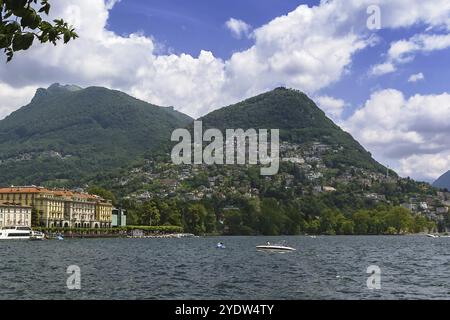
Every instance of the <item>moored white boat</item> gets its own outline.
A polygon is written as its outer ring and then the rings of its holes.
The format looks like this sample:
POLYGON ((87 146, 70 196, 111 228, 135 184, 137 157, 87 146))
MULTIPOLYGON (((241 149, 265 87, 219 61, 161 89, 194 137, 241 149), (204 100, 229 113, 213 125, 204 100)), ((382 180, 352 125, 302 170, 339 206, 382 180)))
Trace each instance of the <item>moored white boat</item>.
POLYGON ((39 231, 33 231, 35 230, 31 231, 31 234, 29 240, 44 240, 45 238, 45 234, 39 231))
POLYGON ((0 231, 0 240, 25 240, 30 239, 31 233, 32 235, 32 230, 30 227, 22 226, 12 226, 10 227, 3 227, 0 231))
POLYGON ((442 235, 436 234, 426 234, 427 237, 434 238, 450 238, 450 235, 446 234, 442 235))

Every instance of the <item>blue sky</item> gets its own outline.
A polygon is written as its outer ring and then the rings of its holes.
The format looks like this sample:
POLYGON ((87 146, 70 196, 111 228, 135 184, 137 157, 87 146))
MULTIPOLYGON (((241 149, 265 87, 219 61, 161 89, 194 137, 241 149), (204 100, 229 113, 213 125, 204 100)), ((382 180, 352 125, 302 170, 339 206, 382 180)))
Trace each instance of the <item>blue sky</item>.
POLYGON ((225 22, 231 17, 240 19, 255 27, 263 25, 275 18, 293 10, 301 3, 313 4, 318 1, 272 0, 250 0, 246 1, 238 0, 217 0, 213 1, 203 0, 188 1, 176 0, 171 1, 163 0, 123 0, 115 5, 108 21, 108 28, 120 34, 129 34, 137 31, 143 31, 146 35, 154 37, 159 43, 163 44, 177 53, 186 53, 196 56, 202 50, 211 50, 217 57, 228 59, 233 52, 247 48, 253 43, 248 39, 234 39, 225 26, 225 22))
POLYGON ((257 0, 53 0, 51 18, 60 16, 75 26, 80 38, 66 45, 54 46, 37 45, 25 53, 18 53, 12 62, 0 68, 0 119, 29 102, 38 87, 48 87, 51 83, 75 84, 85 87, 95 85, 121 90, 137 98, 162 106, 171 106, 194 117, 199 117, 213 110, 281 86, 298 89, 309 95, 328 116, 357 139, 378 160, 394 169, 401 175, 431 182, 450 168, 450 60, 450 0, 331 0, 327 1, 257 0), (379 14, 380 29, 369 29, 366 22, 374 17, 374 7, 379 14))
MULTIPOLYGON (((288 14, 300 5, 317 6, 321 1, 277 0, 217 0, 213 2, 206 0, 187 1, 179 0, 122 0, 111 9, 107 28, 119 34, 127 35, 138 31, 154 38, 160 46, 161 53, 187 53, 195 57, 203 50, 211 51, 215 56, 227 60, 235 52, 247 49, 253 45, 254 40, 247 38, 236 39, 225 26, 225 22, 231 17, 242 20, 255 28, 259 27, 280 16, 288 14)), ((343 77, 339 81, 320 91, 321 93, 345 100, 348 105, 344 112, 344 116, 349 116, 366 101, 371 92, 384 88, 394 88, 403 92, 407 96, 418 94, 435 94, 450 91, 450 50, 439 51, 428 54, 416 56, 414 62, 402 66, 397 72, 380 77, 369 77, 368 72, 370 66, 381 62, 392 41, 409 38, 423 29, 423 24, 411 28, 383 29, 374 33, 380 37, 380 44, 373 48, 368 48, 355 55, 349 74, 343 77), (425 73, 427 80, 419 84, 406 82, 409 77, 420 72, 425 73)))
MULTIPOLYGON (((430 25, 421 21, 406 27, 394 28, 383 28, 371 32, 376 39, 376 45, 368 46, 352 55, 352 62, 347 65, 345 73, 339 79, 313 92, 313 97, 331 97, 343 105, 337 117, 331 110, 330 117, 350 131, 369 149, 374 149, 376 158, 385 164, 395 168, 402 166, 404 175, 410 174, 424 180, 432 181, 439 172, 446 169, 450 162, 447 155, 427 158, 426 162, 440 162, 441 158, 447 159, 434 172, 427 175, 417 175, 415 166, 407 164, 413 162, 414 149, 417 145, 417 141, 406 147, 404 142, 393 141, 387 153, 385 146, 372 138, 364 138, 364 132, 360 136, 358 125, 353 124, 351 119, 357 110, 366 104, 370 96, 384 90, 395 90, 403 94, 405 100, 417 95, 426 96, 440 95, 450 91, 450 49, 423 51, 412 55, 411 61, 395 64, 396 71, 378 75, 371 74, 371 68, 388 61, 388 53, 392 43, 413 38, 416 35, 426 33, 430 25), (401 150, 411 157, 398 161, 401 153, 397 150, 401 150), (408 81, 412 75, 420 75, 416 82, 408 81)), ((184 1, 178 0, 164 1, 123 0, 113 8, 108 21, 108 28, 120 34, 128 34, 138 31, 155 39, 160 45, 161 54, 173 53, 177 54, 186 53, 196 57, 202 50, 211 51, 217 58, 228 60, 236 52, 245 51, 255 44, 255 37, 235 38, 225 24, 228 19, 233 18, 241 20, 255 29, 267 24, 275 18, 288 14, 304 3, 310 7, 321 5, 319 1, 272 0, 260 1, 255 0, 241 1, 184 1)), ((438 27, 432 34, 444 36, 449 31, 438 27)), ((426 143, 427 136, 425 128, 421 143, 426 143)), ((412 134, 404 131, 405 136, 412 134)), ((396 120, 401 123, 401 119, 396 120)))

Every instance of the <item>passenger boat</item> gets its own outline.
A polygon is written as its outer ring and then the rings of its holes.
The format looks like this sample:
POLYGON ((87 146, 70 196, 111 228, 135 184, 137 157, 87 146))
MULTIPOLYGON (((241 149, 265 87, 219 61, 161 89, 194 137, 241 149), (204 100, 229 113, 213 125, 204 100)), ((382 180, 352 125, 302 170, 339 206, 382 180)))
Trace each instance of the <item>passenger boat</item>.
POLYGON ((32 230, 30 227, 22 226, 12 226, 10 227, 3 227, 0 231, 0 240, 26 240, 30 239, 31 233, 32 235, 32 230))

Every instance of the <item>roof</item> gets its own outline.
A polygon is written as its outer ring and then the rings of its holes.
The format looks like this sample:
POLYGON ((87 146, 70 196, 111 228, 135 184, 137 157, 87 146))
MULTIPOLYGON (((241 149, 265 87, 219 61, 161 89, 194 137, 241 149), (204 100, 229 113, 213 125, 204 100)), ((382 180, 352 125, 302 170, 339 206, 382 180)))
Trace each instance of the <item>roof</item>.
POLYGON ((47 189, 42 187, 31 186, 29 187, 12 187, 0 188, 0 193, 36 193, 49 192, 51 191, 47 189))
POLYGON ((105 203, 108 203, 99 196, 86 193, 76 192, 68 190, 62 189, 48 189, 44 187, 30 186, 20 186, 16 187, 12 186, 10 187, 0 188, 0 194, 15 194, 19 193, 24 194, 50 194, 55 196, 71 198, 76 198, 83 199, 105 203))

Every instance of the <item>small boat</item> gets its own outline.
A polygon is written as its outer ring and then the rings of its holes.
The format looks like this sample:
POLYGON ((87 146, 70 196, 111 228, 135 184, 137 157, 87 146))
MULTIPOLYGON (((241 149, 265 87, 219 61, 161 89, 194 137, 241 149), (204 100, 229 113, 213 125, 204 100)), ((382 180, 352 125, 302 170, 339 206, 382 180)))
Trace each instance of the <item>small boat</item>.
POLYGON ((31 231, 31 236, 30 234, 29 240, 36 241, 40 240, 44 240, 45 238, 45 234, 39 231, 33 231, 35 230, 31 231))
POLYGON ((64 237, 61 235, 57 235, 56 238, 56 240, 64 240, 64 237))
POLYGON ((220 249, 224 249, 227 247, 221 242, 219 242, 216 246, 216 248, 220 249))
POLYGON ((429 234, 428 234, 425 236, 432 238, 439 238, 439 235, 429 234))
POLYGON ((296 249, 288 246, 287 247, 286 242, 282 242, 281 244, 272 244, 269 242, 267 242, 266 245, 262 245, 256 246, 256 248, 258 251, 262 251, 281 252, 285 252, 296 251, 296 249))

